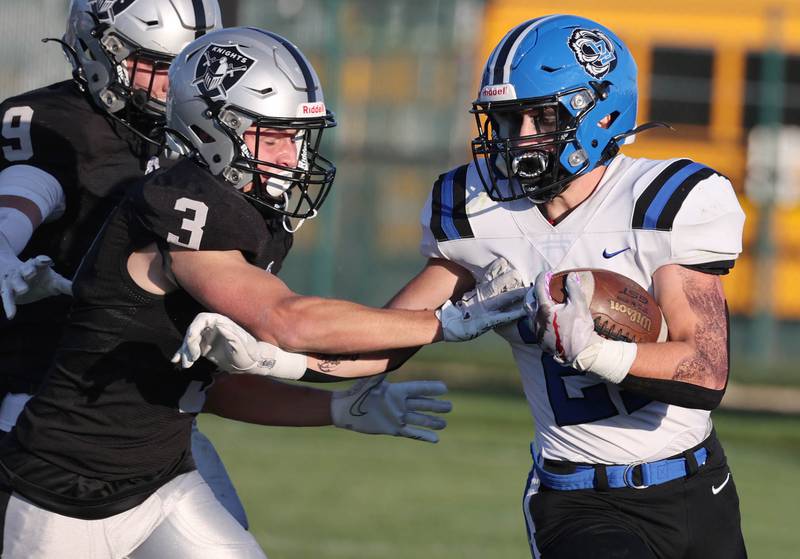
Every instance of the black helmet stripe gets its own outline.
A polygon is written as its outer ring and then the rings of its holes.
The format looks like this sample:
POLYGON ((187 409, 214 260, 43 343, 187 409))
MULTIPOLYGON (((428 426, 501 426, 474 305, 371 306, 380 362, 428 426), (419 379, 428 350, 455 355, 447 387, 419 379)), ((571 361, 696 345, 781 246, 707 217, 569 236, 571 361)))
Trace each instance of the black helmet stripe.
POLYGON ((497 84, 504 83, 504 70, 508 56, 520 35, 528 28, 542 18, 537 18, 524 23, 518 26, 507 36, 495 58, 492 74, 492 80, 491 84, 497 84))
POLYGON ((279 42, 288 50, 295 60, 303 75, 306 85, 306 90, 308 94, 308 102, 312 103, 317 101, 317 95, 316 86, 313 75, 309 66, 304 57, 296 47, 290 42, 284 38, 276 34, 257 28, 248 28, 266 34, 279 42))
POLYGON ((199 38, 205 34, 207 30, 207 24, 203 0, 192 0, 195 20, 195 38, 199 38))
POLYGON ((499 46, 497 47, 498 51, 491 68, 490 73, 492 81, 488 83, 482 83, 482 86, 506 83, 510 80, 510 63, 516 53, 517 49, 527 34, 535 29, 540 24, 557 16, 545 16, 530 20, 521 24, 511 31, 499 46), (507 65, 509 72, 507 72, 507 65))

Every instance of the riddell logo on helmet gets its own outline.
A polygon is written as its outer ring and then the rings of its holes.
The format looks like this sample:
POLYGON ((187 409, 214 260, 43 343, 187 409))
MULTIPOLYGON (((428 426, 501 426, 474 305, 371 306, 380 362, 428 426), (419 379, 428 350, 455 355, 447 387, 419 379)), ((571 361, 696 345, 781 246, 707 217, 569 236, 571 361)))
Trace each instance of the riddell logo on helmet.
POLYGON ((303 103, 298 106, 298 112, 297 116, 320 116, 326 114, 326 108, 323 102, 316 102, 314 103, 303 103))
POLYGON ((487 85, 482 88, 480 92, 480 100, 485 101, 510 100, 516 99, 516 94, 514 86, 511 84, 496 84, 494 85, 487 85))

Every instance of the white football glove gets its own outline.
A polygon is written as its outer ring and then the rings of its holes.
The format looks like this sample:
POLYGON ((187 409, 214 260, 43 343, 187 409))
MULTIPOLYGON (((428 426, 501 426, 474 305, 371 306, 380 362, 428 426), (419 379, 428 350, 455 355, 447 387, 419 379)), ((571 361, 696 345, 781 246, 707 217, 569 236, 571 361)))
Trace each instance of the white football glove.
POLYGON ((240 326, 227 317, 216 313, 199 313, 187 329, 181 346, 172 358, 172 362, 188 369, 201 357, 205 357, 222 370, 232 373, 241 373, 261 375, 284 379, 297 380, 306 372, 307 360, 305 355, 286 352, 271 344, 256 339, 240 326))
POLYGON ((16 315, 16 305, 30 303, 49 297, 62 294, 72 295, 72 282, 59 274, 52 269, 53 262, 49 257, 42 255, 29 259, 23 262, 10 253, 4 253, 0 259, 0 292, 4 311, 9 320, 16 315))
POLYGON ((420 412, 448 413, 452 408, 451 402, 432 398, 447 393, 447 386, 441 381, 416 381, 392 383, 384 380, 385 374, 359 380, 347 391, 333 391, 331 402, 331 415, 335 426, 362 433, 400 436, 427 442, 436 443, 439 439, 434 430, 442 430, 446 425, 446 421, 442 418, 420 412))
POLYGON ((526 291, 522 277, 503 257, 499 257, 489 265, 474 290, 467 292, 454 304, 448 300, 435 312, 442 325, 443 337, 444 341, 466 341, 479 336, 496 326, 519 318, 525 314, 522 301, 526 291))
POLYGON ((581 372, 591 372, 605 380, 617 384, 627 375, 636 356, 638 346, 634 343, 608 340, 596 333, 588 302, 592 297, 594 290, 594 278, 591 272, 570 272, 565 281, 566 295, 564 303, 556 304, 551 297, 549 287, 553 272, 541 272, 537 278, 534 286, 526 295, 524 305, 530 321, 530 325, 542 350, 553 355, 555 361, 581 372))

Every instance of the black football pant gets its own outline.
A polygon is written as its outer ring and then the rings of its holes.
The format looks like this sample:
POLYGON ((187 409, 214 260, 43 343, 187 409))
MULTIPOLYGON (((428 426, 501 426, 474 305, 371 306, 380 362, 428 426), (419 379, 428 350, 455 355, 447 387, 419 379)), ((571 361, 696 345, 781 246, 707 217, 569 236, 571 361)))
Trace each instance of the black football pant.
POLYGON ((559 491, 542 487, 530 498, 529 505, 536 545, 543 559, 742 559, 747 557, 740 524, 739 500, 724 452, 713 434, 705 445, 710 454, 705 464, 693 475, 642 489, 628 487, 601 491, 594 489, 559 491))

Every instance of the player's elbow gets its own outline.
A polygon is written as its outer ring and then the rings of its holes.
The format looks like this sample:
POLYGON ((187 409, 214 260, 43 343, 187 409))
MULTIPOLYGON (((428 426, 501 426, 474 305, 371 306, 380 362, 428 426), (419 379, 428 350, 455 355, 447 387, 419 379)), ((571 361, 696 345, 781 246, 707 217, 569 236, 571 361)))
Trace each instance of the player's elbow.
POLYGON ((308 304, 313 304, 312 298, 299 296, 289 298, 269 311, 267 319, 268 329, 275 344, 286 351, 293 352, 306 352, 315 350, 316 334, 316 320, 307 313, 308 304))

